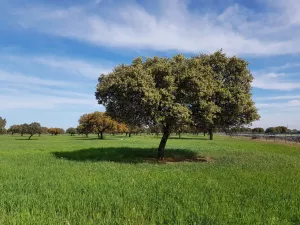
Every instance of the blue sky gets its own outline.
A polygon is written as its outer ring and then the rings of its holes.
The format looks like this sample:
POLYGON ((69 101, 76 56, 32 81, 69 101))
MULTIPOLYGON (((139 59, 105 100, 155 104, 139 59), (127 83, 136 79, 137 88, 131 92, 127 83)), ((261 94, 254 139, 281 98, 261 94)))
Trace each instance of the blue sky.
POLYGON ((287 125, 291 128, 300 129, 300 37, 300 0, 294 0, 167 0, 92 0, 88 1, 71 0, 31 1, 17 0, 0 0, 0 116, 6 118, 9 125, 36 121, 47 127, 57 126, 65 128, 77 125, 77 120, 81 114, 98 110, 104 111, 103 107, 97 104, 94 94, 98 76, 102 73, 107 73, 115 66, 121 63, 130 63, 133 58, 139 56, 171 56, 177 53, 182 53, 189 56, 201 53, 210 53, 222 48, 229 55, 236 55, 249 60, 251 72, 255 78, 253 85, 253 96, 262 119, 252 125, 265 127, 279 125, 287 125))

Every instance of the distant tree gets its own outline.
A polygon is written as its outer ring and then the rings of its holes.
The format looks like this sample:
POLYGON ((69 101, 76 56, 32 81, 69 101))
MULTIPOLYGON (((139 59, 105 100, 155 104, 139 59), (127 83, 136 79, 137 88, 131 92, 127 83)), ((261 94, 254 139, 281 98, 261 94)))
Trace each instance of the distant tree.
POLYGON ((85 134, 87 138, 90 132, 91 133, 92 133, 94 129, 94 125, 91 122, 92 119, 91 114, 83 114, 80 118, 78 122, 79 122, 79 127, 78 125, 77 129, 80 129, 80 133, 85 134))
POLYGON ((278 130, 274 127, 270 127, 266 129, 265 132, 265 133, 270 134, 277 134, 278 132, 278 130))
POLYGON ((187 124, 178 124, 174 127, 174 131, 179 137, 180 138, 181 138, 181 134, 183 133, 187 133, 189 130, 190 126, 187 124))
POLYGON ((28 139, 30 140, 32 136, 39 133, 40 131, 41 133, 41 125, 38 123, 36 122, 34 122, 30 124, 26 124, 26 123, 22 125, 22 130, 23 134, 29 134, 29 138, 28 139))
POLYGON ((2 128, 0 132, 1 135, 6 134, 7 134, 8 130, 7 132, 6 128, 2 128))
POLYGON ((116 132, 120 134, 124 133, 127 134, 128 134, 129 130, 127 125, 123 123, 117 123, 116 126, 116 132))
POLYGON ((265 132, 264 129, 265 128, 256 127, 258 128, 253 128, 252 131, 252 133, 257 133, 261 134, 265 132))
POLYGON ((288 128, 284 126, 278 126, 274 128, 276 129, 278 133, 283 134, 288 132, 288 128))
POLYGON ((65 130, 63 128, 59 128, 60 132, 60 134, 65 134, 65 130))
POLYGON ((72 127, 71 127, 67 129, 66 132, 67 133, 69 133, 72 137, 75 133, 76 135, 76 129, 72 127))
POLYGON ((94 132, 97 134, 99 139, 103 139, 103 133, 106 131, 111 131, 109 132, 115 131, 117 125, 116 121, 115 121, 105 113, 103 112, 94 112, 92 113, 83 115, 80 119, 79 122, 84 127, 91 132, 93 131, 94 132))
POLYGON ((48 134, 48 128, 46 127, 41 127, 39 134, 38 132, 39 136, 42 134, 48 134))
POLYGON ((162 129, 160 124, 154 124, 153 126, 152 124, 149 128, 151 133, 156 135, 158 137, 162 129))
POLYGON ((0 134, 2 134, 6 133, 5 127, 6 125, 6 121, 7 123, 6 119, 5 119, 1 117, 0 118, 0 134))
POLYGON ((78 125, 76 128, 76 132, 80 135, 86 134, 84 132, 84 126, 82 125, 78 125))
POLYGON ((26 123, 22 124, 20 126, 20 132, 21 136, 22 136, 27 133, 28 128, 28 124, 26 123))
POLYGON ((60 128, 49 128, 48 131, 49 134, 54 135, 55 135, 55 136, 59 134, 63 134, 64 133, 64 129, 60 128))
POLYGON ((8 133, 12 135, 16 134, 17 133, 21 133, 21 125, 13 125, 8 129, 8 133))

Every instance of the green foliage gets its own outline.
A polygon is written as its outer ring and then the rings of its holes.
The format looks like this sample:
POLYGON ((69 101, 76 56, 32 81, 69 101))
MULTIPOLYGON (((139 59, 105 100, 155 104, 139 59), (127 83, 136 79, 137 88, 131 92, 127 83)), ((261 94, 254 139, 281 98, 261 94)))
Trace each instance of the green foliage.
POLYGON ((98 139, 103 139, 103 132, 108 131, 108 130, 112 132, 116 130, 117 129, 117 125, 116 121, 115 121, 105 113, 101 112, 92 112, 94 113, 86 114, 82 115, 79 120, 79 125, 82 126, 78 129, 82 129, 83 133, 85 133, 87 137, 89 133, 94 132, 98 134, 98 139))
POLYGON ((72 127, 71 127, 67 129, 66 132, 67 133, 69 133, 72 137, 75 133, 76 135, 76 129, 72 127))
POLYGON ((248 69, 248 62, 240 58, 235 57, 227 57, 222 51, 218 51, 213 54, 207 55, 200 55, 196 57, 203 66, 208 66, 213 70, 214 86, 213 92, 209 97, 210 99, 205 102, 198 101, 195 106, 194 120, 197 126, 210 130, 214 128, 217 128, 225 131, 233 127, 239 127, 250 124, 251 122, 259 119, 259 115, 252 99, 251 88, 251 84, 253 77, 248 69))
POLYGON ((109 74, 100 76, 97 88, 96 97, 99 103, 106 106, 107 114, 117 120, 126 123, 129 127, 159 125, 163 134, 162 140, 158 149, 158 157, 163 158, 165 145, 171 132, 178 129, 178 127, 191 124, 209 130, 212 139, 213 129, 220 128, 229 128, 233 126, 239 126, 250 123, 259 118, 257 111, 251 98, 251 83, 253 78, 247 67, 248 63, 240 58, 232 57, 228 57, 220 51, 210 55, 201 55, 197 57, 190 58, 186 58, 182 55, 177 55, 172 58, 162 58, 158 57, 142 59, 137 57, 130 65, 121 65, 117 67, 109 74))
POLYGON ((22 129, 21 125, 13 125, 8 129, 8 133, 12 134, 13 135, 16 133, 21 133, 21 129, 22 129))
POLYGON ((65 133, 64 129, 60 128, 48 128, 48 133, 52 135, 64 134, 65 133))
POLYGON ((155 149, 159 143, 159 139, 140 136, 127 137, 109 135, 99 144, 94 135, 89 138, 74 136, 60 136, 41 136, 38 141, 19 141, 13 136, 0 136, 0 221, 0 225, 19 224, 25 225, 42 224, 52 225, 65 224, 103 225, 112 224, 136 225, 165 224, 216 224, 220 225, 263 224, 299 224, 300 168, 300 155, 299 146, 280 145, 267 142, 240 140, 216 136, 214 141, 208 141, 202 137, 184 135, 182 139, 169 139, 165 157, 187 157, 191 155, 210 156, 213 161, 206 163, 168 163, 162 164, 140 162, 144 159, 156 157, 155 149))
POLYGON ((283 134, 288 132, 288 128, 284 126, 278 126, 276 127, 270 127, 266 129, 265 133, 272 134, 283 134))
POLYGON ((21 130, 22 134, 29 134, 29 138, 27 139, 31 139, 32 136, 36 134, 39 134, 40 133, 42 129, 40 123, 34 122, 30 124, 26 124, 26 123, 21 125, 21 130))
POLYGON ((252 131, 252 133, 256 133, 263 134, 265 132, 264 128, 256 127, 258 128, 253 128, 252 131))
POLYGON ((6 119, 5 119, 1 117, 0 118, 0 134, 5 134, 6 132, 5 125, 6 127, 6 119))
POLYGON ((39 135, 44 134, 48 134, 48 128, 46 127, 41 127, 41 129, 39 133, 39 135))

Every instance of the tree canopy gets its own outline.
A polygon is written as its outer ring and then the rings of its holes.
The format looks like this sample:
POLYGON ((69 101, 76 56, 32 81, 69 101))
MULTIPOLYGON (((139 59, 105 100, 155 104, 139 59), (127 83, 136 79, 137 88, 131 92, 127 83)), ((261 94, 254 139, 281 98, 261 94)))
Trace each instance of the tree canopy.
POLYGON ((118 121, 126 123, 129 127, 146 125, 150 126, 159 124, 163 135, 158 150, 158 158, 163 158, 165 146, 170 134, 179 125, 192 124, 208 128, 212 136, 212 132, 214 128, 228 129, 234 126, 239 126, 250 123, 259 118, 257 111, 251 98, 251 83, 253 78, 247 67, 248 63, 242 59, 234 57, 228 57, 220 51, 210 55, 202 55, 190 58, 186 58, 182 55, 177 55, 172 58, 162 58, 158 57, 150 58, 137 58, 129 65, 122 65, 115 67, 113 71, 106 75, 103 74, 99 77, 96 94, 96 98, 99 104, 103 104, 106 108, 107 114, 118 121))
POLYGON ((72 127, 71 127, 67 129, 66 132, 67 133, 69 133, 72 137, 75 133, 76 135, 76 129, 72 127))
POLYGON ((65 133, 64 129, 62 128, 49 128, 48 131, 48 133, 52 135, 56 135, 65 133))
POLYGON ((98 111, 91 113, 82 115, 79 120, 79 123, 83 131, 86 135, 93 132, 97 134, 99 139, 103 139, 103 133, 106 131, 113 131, 117 129, 117 123, 109 116, 106 113, 102 112, 96 112, 98 111))
POLYGON ((253 128, 252 131, 252 133, 256 133, 263 134, 265 132, 264 129, 265 128, 256 127, 258 128, 253 128))
POLYGON ((5 127, 6 125, 6 121, 7 123, 6 119, 5 119, 1 117, 0 118, 0 134, 2 134, 6 133, 5 127))
POLYGON ((29 134, 29 138, 27 139, 31 139, 32 136, 36 134, 39 134, 40 133, 42 128, 41 127, 40 123, 34 122, 30 124, 26 124, 26 123, 21 125, 22 127, 22 133, 25 134, 29 134))

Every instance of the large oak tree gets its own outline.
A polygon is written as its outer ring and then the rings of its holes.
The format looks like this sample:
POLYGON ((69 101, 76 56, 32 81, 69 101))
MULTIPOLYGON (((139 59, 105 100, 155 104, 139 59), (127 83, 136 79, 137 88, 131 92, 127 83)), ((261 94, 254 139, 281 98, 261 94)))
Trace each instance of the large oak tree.
POLYGON ((96 94, 98 102, 106 107, 108 115, 117 120, 125 123, 129 126, 139 126, 144 125, 151 126, 159 124, 163 135, 158 150, 158 158, 162 159, 164 156, 164 151, 166 144, 171 132, 179 126, 187 124, 197 124, 210 130, 219 126, 228 127, 243 123, 249 123, 257 118, 256 109, 251 99, 250 86, 252 79, 251 75, 247 69, 247 64, 242 60, 235 58, 228 58, 220 52, 216 52, 216 57, 208 58, 212 55, 202 55, 198 57, 186 58, 182 55, 177 55, 172 58, 163 58, 157 57, 144 59, 138 58, 133 60, 132 64, 118 66, 109 74, 100 76, 96 94))

